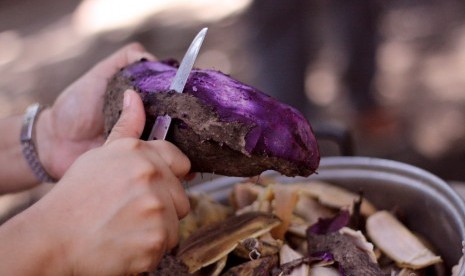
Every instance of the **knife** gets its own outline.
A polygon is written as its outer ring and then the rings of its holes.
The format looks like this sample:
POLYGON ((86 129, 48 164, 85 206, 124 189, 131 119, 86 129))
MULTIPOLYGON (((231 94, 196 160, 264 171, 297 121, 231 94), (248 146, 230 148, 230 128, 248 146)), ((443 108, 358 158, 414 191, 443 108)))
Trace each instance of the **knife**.
MULTIPOLYGON (((169 89, 177 92, 182 93, 198 54, 202 44, 207 32, 208 28, 203 28, 196 36, 189 47, 184 56, 173 80, 171 84, 169 89)), ((167 134, 171 123, 172 119, 168 114, 163 116, 158 116, 155 121, 150 134, 148 140, 165 140, 167 134)))

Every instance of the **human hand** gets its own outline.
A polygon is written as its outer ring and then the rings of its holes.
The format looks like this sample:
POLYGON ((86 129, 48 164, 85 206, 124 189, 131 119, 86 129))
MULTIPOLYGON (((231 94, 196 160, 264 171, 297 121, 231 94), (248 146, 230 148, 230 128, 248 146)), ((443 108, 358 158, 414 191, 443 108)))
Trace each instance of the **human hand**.
POLYGON ((155 59, 152 55, 146 52, 140 44, 134 43, 124 47, 106 59, 99 63, 65 90, 57 99, 51 108, 43 111, 39 118, 37 128, 37 142, 38 154, 45 169, 53 178, 60 179, 77 157, 88 150, 102 145, 104 141, 103 132, 104 121, 103 112, 103 96, 110 78, 121 68, 142 58, 155 59))
POLYGON ((190 163, 186 156, 172 144, 166 141, 143 141, 138 139, 145 125, 145 115, 141 99, 134 91, 125 92, 123 113, 103 146, 89 151, 80 156, 53 189, 35 205, 35 210, 41 214, 39 230, 51 237, 50 246, 56 245, 61 248, 60 262, 66 267, 62 271, 64 275, 124 275, 148 271, 156 266, 165 252, 177 245, 179 219, 185 216, 189 209, 189 202, 179 179, 186 175, 190 168, 190 163))

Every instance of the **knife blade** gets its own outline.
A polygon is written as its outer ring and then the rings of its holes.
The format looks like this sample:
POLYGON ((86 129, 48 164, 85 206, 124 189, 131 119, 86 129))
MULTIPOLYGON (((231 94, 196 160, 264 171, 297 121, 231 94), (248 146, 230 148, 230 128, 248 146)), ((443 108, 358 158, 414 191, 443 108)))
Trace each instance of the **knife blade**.
MULTIPOLYGON (((173 90, 179 93, 182 93, 198 54, 207 32, 209 28, 203 28, 196 36, 191 43, 182 60, 180 65, 170 86, 170 90, 173 90)), ((158 116, 155 121, 150 134, 148 140, 165 140, 167 134, 171 123, 172 119, 168 114, 163 116, 158 116)))

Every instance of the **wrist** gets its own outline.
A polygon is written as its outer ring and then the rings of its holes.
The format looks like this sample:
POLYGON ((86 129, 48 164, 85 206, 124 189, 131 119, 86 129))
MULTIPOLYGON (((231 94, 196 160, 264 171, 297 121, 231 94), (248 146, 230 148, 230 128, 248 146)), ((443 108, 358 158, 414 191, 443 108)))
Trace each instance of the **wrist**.
POLYGON ((58 241, 53 231, 50 231, 50 226, 43 221, 43 214, 37 213, 36 207, 31 207, 3 224, 0 228, 0 238, 2 242, 0 249, 0 258, 3 260, 0 263, 0 274, 5 275, 66 275, 66 268, 63 261, 62 243, 58 241))
POLYGON ((57 173, 55 168, 53 155, 54 149, 54 145, 56 145, 54 132, 51 115, 51 108, 46 108, 48 109, 43 110, 37 119, 35 143, 38 156, 40 162, 43 168, 51 177, 55 179, 59 179, 58 173, 57 173))

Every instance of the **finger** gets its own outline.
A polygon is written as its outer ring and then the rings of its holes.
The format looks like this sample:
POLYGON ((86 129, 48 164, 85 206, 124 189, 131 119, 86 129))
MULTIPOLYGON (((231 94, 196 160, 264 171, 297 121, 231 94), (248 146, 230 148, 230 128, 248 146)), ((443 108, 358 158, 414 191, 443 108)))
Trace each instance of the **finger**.
POLYGON ((134 90, 128 90, 124 92, 123 108, 120 117, 113 128, 106 142, 106 145, 112 141, 123 138, 139 138, 141 135, 144 128, 145 122, 145 114, 144 107, 142 101, 139 96, 134 90))
POLYGON ((169 191, 176 211, 177 217, 180 219, 184 218, 189 212, 190 210, 190 203, 185 190, 184 189, 180 181, 178 180, 175 185, 170 185, 169 191))
MULTIPOLYGON (((165 230, 164 235, 166 238, 166 250, 170 250, 176 246, 178 242, 179 234, 178 236, 179 222, 179 216, 177 206, 178 203, 174 200, 169 201, 165 201, 165 207, 162 221, 163 223, 161 228, 159 228, 159 232, 165 230)), ((170 196, 169 194, 161 193, 165 198, 169 198, 170 196)), ((169 192, 169 190, 164 189, 164 192, 169 192)))
POLYGON ((194 172, 191 172, 189 173, 183 177, 183 180, 186 181, 190 181, 194 180, 197 176, 198 175, 194 172))
POLYGON ((172 202, 178 218, 184 217, 188 212, 190 208, 189 201, 179 179, 162 156, 173 155, 169 151, 179 154, 174 146, 170 147, 159 147, 151 145, 148 141, 143 143, 143 148, 140 148, 141 151, 152 164, 153 167, 156 168, 157 173, 153 175, 151 185, 154 195, 163 199, 167 202, 172 202))
MULTIPOLYGON (((179 220, 174 216, 172 216, 176 214, 168 214, 161 220, 157 221, 158 226, 154 229, 153 234, 158 236, 164 237, 163 244, 163 248, 159 248, 160 241, 158 240, 154 241, 159 245, 154 247, 155 251, 149 252, 151 260, 151 262, 149 266, 144 272, 154 271, 160 262, 163 257, 163 255, 169 251, 177 245, 178 245, 179 237, 178 231, 179 225, 179 220)), ((141 270, 137 272, 142 272, 141 270)))
POLYGON ((187 215, 190 209, 190 204, 188 198, 184 189, 178 177, 173 172, 165 161, 158 153, 153 153, 156 152, 151 150, 146 152, 152 152, 150 157, 152 162, 154 166, 158 168, 162 175, 162 181, 155 180, 153 184, 154 194, 160 195, 162 190, 165 192, 169 193, 169 197, 174 206, 174 210, 176 210, 177 217, 180 219, 187 215))
POLYGON ((142 45, 138 43, 132 43, 125 46, 110 56, 99 63, 90 70, 90 73, 105 77, 110 76, 114 74, 123 67, 144 58, 150 60, 155 60, 156 58, 152 54, 148 53, 142 45))
MULTIPOLYGON (((174 219, 176 217, 171 216, 172 219, 173 217, 172 223, 171 221, 171 226, 166 228, 168 230, 167 247, 168 250, 172 250, 178 244, 179 238, 179 221, 180 217, 177 209, 175 209, 177 216, 178 214, 178 219, 174 219)), ((176 202, 173 203, 174 207, 176 208, 176 202)))
POLYGON ((189 173, 191 166, 190 160, 188 158, 180 149, 171 143, 167 141, 163 140, 153 140, 146 143, 149 148, 151 152, 156 152, 164 161, 168 166, 175 176, 181 179, 189 173))

